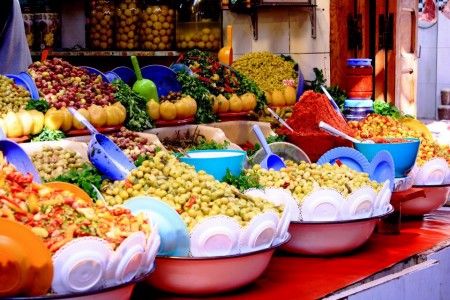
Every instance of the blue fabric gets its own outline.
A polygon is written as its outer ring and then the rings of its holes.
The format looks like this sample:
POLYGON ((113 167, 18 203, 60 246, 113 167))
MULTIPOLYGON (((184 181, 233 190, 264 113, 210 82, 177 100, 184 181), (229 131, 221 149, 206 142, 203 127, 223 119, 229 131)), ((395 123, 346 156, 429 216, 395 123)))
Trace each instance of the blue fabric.
POLYGON ((0 25, 0 74, 18 74, 23 71, 26 71, 28 67, 32 62, 30 51, 27 43, 23 19, 19 2, 18 0, 12 0, 12 9, 9 15, 6 15, 6 19, 0 25))

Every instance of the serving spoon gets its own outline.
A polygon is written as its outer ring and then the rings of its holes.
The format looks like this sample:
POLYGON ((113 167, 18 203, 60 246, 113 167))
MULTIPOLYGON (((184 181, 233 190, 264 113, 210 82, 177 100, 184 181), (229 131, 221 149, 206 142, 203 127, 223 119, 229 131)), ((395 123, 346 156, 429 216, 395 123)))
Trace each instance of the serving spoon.
POLYGON ((374 141, 370 140, 371 139, 361 141, 350 136, 342 132, 328 124, 326 122, 320 121, 319 124, 319 128, 335 136, 338 136, 346 139, 354 143, 375 143, 374 141))

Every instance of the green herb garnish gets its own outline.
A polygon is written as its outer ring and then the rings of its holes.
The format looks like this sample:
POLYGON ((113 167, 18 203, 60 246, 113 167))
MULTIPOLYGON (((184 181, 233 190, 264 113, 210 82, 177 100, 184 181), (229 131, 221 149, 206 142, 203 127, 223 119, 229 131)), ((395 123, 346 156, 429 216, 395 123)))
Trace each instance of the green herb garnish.
POLYGON ((59 130, 51 130, 44 126, 42 132, 37 135, 33 136, 31 140, 34 142, 43 141, 57 141, 62 139, 65 138, 65 135, 63 131, 59 130))
POLYGON ((30 100, 25 108, 27 110, 37 110, 45 114, 50 107, 50 104, 45 100, 41 99, 39 100, 30 100))
POLYGON ((115 94, 115 100, 121 102, 126 109, 127 113, 126 119, 123 126, 130 130, 138 132, 143 132, 144 130, 152 128, 152 124, 148 113, 146 109, 147 101, 141 96, 137 92, 133 91, 131 87, 121 80, 116 80, 112 82, 112 85, 116 86, 117 90, 115 94))
POLYGON ((84 164, 81 170, 77 170, 73 169, 66 172, 54 178, 49 181, 61 181, 71 183, 78 186, 84 190, 91 198, 95 200, 98 199, 97 194, 95 190, 92 186, 93 184, 99 190, 101 185, 102 179, 100 171, 93 166, 92 165, 84 164))
POLYGON ((259 176, 256 171, 252 170, 248 171, 248 174, 245 174, 245 171, 242 171, 239 176, 232 175, 228 168, 226 174, 223 178, 222 181, 234 186, 239 189, 239 191, 243 192, 244 191, 251 188, 262 188, 263 186, 259 184, 259 176))

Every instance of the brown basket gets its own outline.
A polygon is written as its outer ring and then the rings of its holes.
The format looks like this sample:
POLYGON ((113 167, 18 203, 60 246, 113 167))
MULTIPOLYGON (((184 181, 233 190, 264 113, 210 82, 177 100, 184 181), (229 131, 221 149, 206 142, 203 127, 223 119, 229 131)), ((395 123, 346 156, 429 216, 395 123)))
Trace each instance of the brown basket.
POLYGON ((349 141, 342 138, 326 134, 316 134, 306 135, 292 134, 288 134, 287 139, 290 143, 294 144, 302 149, 308 156, 312 162, 316 162, 323 154, 332 149, 338 147, 353 147, 353 143, 349 141))

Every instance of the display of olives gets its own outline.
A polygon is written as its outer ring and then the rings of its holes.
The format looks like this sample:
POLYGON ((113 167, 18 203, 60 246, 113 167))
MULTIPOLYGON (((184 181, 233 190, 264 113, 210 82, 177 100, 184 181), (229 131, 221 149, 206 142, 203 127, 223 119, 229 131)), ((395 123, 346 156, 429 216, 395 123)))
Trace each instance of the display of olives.
POLYGON ((42 181, 48 181, 68 171, 73 169, 77 170, 81 170, 84 164, 90 164, 89 160, 83 159, 81 155, 74 151, 69 149, 65 149, 59 146, 43 145, 42 150, 31 153, 30 157, 42 181))
POLYGON ((5 76, 0 75, 0 113, 2 118, 10 111, 17 112, 21 109, 25 109, 25 108, 30 100, 30 95, 29 91, 22 86, 15 84, 14 80, 5 76))
POLYGON ((141 14, 141 8, 139 0, 121 0, 116 8, 116 48, 124 50, 134 50, 139 48, 139 25, 141 14))
POLYGON ((199 23, 190 22, 188 23, 179 23, 177 29, 176 40, 177 44, 177 48, 183 50, 197 49, 214 50, 219 50, 221 46, 221 36, 220 23, 213 22, 209 22, 199 23))
POLYGON ((110 0, 96 0, 92 7, 90 14, 90 25, 89 36, 92 49, 100 49, 104 50, 113 48, 114 42, 114 34, 115 8, 114 1, 110 0))
POLYGON ((101 192, 106 202, 110 205, 121 204, 133 196, 146 195, 159 198, 178 211, 190 230, 200 221, 208 216, 225 215, 234 218, 244 227, 258 213, 273 210, 279 212, 283 212, 283 206, 277 206, 266 200, 243 195, 238 192, 237 188, 226 183, 215 180, 213 176, 202 171, 196 172, 194 167, 179 161, 175 156, 161 150, 148 160, 144 161, 141 166, 132 170, 126 180, 118 181, 112 181, 106 180, 102 183, 101 192))
POLYGON ((166 5, 149 5, 142 12, 140 36, 141 47, 146 50, 167 50, 172 48, 175 36, 175 10, 166 5))

